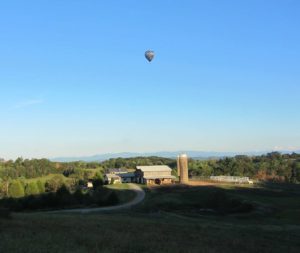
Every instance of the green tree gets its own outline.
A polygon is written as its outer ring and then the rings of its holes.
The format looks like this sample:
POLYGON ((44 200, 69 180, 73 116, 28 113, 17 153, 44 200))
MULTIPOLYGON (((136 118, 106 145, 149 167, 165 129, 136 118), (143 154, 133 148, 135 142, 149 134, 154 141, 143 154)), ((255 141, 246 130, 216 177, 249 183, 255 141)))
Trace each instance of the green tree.
POLYGON ((47 192, 56 192, 63 184, 64 183, 62 177, 60 176, 54 176, 54 177, 47 181, 45 185, 45 188, 47 192))
POLYGON ((94 190, 98 189, 98 188, 103 186, 104 182, 102 179, 103 178, 95 178, 97 179, 93 179, 92 183, 93 181, 93 188, 94 190))
POLYGON ((300 182, 300 161, 296 162, 295 161, 292 165, 292 172, 291 181, 295 183, 298 182, 300 182))
POLYGON ((37 182, 37 186, 39 190, 39 193, 44 193, 45 191, 45 185, 42 181, 38 180, 37 182))
POLYGON ((0 178, 0 198, 5 196, 5 182, 3 182, 0 178))
POLYGON ((40 193, 37 183, 33 181, 34 182, 30 182, 26 185, 25 190, 25 192, 26 196, 39 194, 40 193))
POLYGON ((8 192, 9 196, 13 198, 17 198, 24 197, 25 193, 24 191, 24 187, 22 185, 19 180, 14 180, 9 186, 8 192))

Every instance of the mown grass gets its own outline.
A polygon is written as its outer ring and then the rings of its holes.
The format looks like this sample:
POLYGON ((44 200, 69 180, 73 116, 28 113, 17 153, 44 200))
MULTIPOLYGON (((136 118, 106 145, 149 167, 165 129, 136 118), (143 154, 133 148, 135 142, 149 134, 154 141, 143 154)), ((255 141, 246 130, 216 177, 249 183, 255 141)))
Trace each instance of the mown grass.
POLYGON ((221 215, 232 213, 244 213, 252 211, 254 208, 254 204, 241 198, 234 197, 228 194, 226 190, 218 187, 206 186, 195 187, 179 185, 173 186, 164 186, 152 188, 145 201, 140 207, 141 210, 150 212, 162 210, 170 212, 174 212, 186 215, 203 215, 203 213, 217 214, 221 215))
POLYGON ((118 197, 120 205, 121 204, 126 203, 132 200, 133 200, 136 195, 136 193, 130 189, 129 185, 124 183, 117 183, 119 184, 108 185, 104 186, 110 189, 115 190, 116 193, 118 197))
POLYGON ((0 220, 1 228, 0 237, 1 241, 0 252, 297 252, 300 246, 299 241, 299 230, 289 228, 251 225, 229 223, 222 220, 190 219, 183 219, 164 214, 154 216, 143 214, 132 215, 128 214, 103 214, 83 216, 79 215, 15 215, 11 221, 0 220))
POLYGON ((181 210, 188 202, 190 206, 203 200, 210 190, 215 191, 215 188, 194 187, 148 190, 144 203, 132 210, 119 213, 102 213, 85 215, 75 214, 13 214, 12 219, 0 219, 0 252, 133 252, 185 252, 296 252, 300 252, 300 226, 295 216, 289 214, 299 209, 299 196, 283 189, 278 195, 279 186, 274 189, 265 187, 251 189, 246 187, 226 187, 218 186, 218 190, 224 190, 227 196, 255 202, 257 206, 255 210, 245 214, 205 215, 191 216, 188 209, 181 210), (160 201, 161 205, 171 199, 178 204, 167 210, 163 208, 154 208, 160 201), (283 216, 288 216, 288 220, 278 218, 279 214, 283 216))

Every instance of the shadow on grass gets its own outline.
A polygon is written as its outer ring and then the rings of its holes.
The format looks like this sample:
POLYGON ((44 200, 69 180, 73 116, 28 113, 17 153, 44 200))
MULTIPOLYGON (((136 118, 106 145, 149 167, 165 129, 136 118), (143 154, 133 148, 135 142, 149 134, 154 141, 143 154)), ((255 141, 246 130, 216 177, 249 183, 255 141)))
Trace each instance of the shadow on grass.
POLYGON ((64 209, 77 208, 84 208, 112 206, 116 205, 121 204, 132 199, 135 193, 130 190, 126 189, 112 189, 104 187, 100 187, 95 190, 91 190, 84 192, 79 189, 72 193, 64 186, 56 192, 46 193, 38 195, 32 195, 20 198, 5 198, 0 200, 0 206, 2 213, 0 210, 0 216, 6 217, 9 211, 21 212, 19 211, 44 211, 64 209))
POLYGON ((144 203, 137 209, 144 212, 157 212, 162 211, 178 213, 185 215, 218 215, 247 214, 252 213, 268 215, 280 209, 289 209, 297 206, 295 197, 299 195, 300 189, 299 185, 267 183, 256 186, 220 185, 220 184, 205 186, 197 186, 181 185, 163 186, 154 188, 148 194, 144 203))

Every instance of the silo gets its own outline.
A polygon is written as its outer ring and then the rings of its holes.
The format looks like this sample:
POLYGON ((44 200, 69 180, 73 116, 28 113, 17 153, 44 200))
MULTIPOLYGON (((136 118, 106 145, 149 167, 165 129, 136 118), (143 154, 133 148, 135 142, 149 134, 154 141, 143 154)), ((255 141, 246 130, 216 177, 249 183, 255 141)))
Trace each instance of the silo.
POLYGON ((177 163, 179 164, 179 168, 180 174, 179 173, 180 178, 180 182, 181 184, 185 184, 188 183, 188 158, 186 154, 182 154, 178 156, 178 159, 177 163))
POLYGON ((179 179, 180 177, 180 168, 179 155, 177 157, 177 172, 179 179))

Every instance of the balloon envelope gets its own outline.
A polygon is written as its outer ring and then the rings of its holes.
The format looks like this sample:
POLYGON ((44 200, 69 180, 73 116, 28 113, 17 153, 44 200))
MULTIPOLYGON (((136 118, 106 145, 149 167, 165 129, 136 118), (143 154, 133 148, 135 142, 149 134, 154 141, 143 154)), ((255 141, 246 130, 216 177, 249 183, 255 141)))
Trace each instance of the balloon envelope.
POLYGON ((148 50, 145 52, 145 56, 148 61, 151 62, 154 57, 154 51, 150 50, 148 50))

